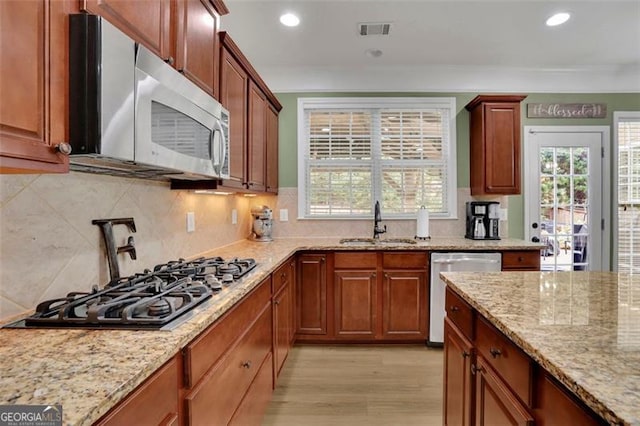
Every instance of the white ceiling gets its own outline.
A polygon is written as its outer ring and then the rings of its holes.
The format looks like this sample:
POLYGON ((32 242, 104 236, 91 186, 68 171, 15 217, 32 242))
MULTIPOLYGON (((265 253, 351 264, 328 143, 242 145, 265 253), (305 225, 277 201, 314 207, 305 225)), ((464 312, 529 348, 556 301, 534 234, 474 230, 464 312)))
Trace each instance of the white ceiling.
POLYGON ((623 92, 640 92, 640 0, 574 0, 564 1, 542 0, 338 0, 224 0, 231 13, 222 17, 222 28, 228 32, 274 92, 309 91, 434 91, 623 92), (390 36, 359 36, 357 24, 361 22, 391 22, 390 36), (556 11, 568 11, 573 17, 560 27, 545 27, 544 20, 556 11), (279 16, 285 12, 295 12, 302 21, 298 27, 288 28, 279 24, 279 16), (368 49, 381 49, 384 55, 373 59, 364 53, 368 49))

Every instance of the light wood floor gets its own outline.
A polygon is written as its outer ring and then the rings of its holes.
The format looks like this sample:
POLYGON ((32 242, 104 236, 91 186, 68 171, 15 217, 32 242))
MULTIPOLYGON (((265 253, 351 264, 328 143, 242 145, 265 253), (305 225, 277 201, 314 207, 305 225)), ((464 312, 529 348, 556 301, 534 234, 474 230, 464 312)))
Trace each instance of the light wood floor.
POLYGON ((423 346, 294 346, 290 353, 280 376, 264 421, 263 426, 313 426, 364 425, 371 426, 404 425, 442 426, 442 350, 423 346))

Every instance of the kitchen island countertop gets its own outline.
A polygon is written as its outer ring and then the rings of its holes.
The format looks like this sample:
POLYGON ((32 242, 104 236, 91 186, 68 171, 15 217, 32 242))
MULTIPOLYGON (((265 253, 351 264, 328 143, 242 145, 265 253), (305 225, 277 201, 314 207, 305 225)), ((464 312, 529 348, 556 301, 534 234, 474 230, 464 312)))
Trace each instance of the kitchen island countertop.
MULTIPOLYGON (((295 252, 307 250, 329 251, 336 250, 522 250, 539 248, 539 245, 520 240, 476 241, 460 238, 436 238, 411 245, 342 246, 337 238, 290 238, 264 243, 245 240, 201 254, 203 256, 254 257, 260 266, 253 273, 215 296, 195 313, 191 319, 172 331, 55 329, 0 329, 0 404, 26 404, 63 405, 64 425, 89 425, 96 421, 223 314, 295 252)), ((141 270, 150 265, 141 265, 141 270)))
POLYGON ((445 283, 539 364, 603 418, 612 424, 640 425, 640 276, 607 272, 506 272, 502 273, 442 273, 445 283))

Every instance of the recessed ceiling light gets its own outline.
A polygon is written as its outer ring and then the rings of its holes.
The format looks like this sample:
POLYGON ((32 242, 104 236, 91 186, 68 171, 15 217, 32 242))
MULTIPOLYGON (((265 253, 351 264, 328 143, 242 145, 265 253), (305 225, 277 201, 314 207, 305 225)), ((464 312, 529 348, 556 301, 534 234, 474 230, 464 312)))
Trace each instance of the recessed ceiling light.
POLYGON ((366 55, 372 58, 378 58, 382 56, 383 52, 379 49, 367 49, 365 52, 366 55))
POLYGON ((569 13, 562 12, 564 13, 559 13, 555 14, 549 18, 547 19, 546 24, 548 26, 555 26, 560 25, 568 21, 570 17, 569 13))
POLYGON ((300 19, 295 15, 291 13, 285 13, 287 14, 283 14, 280 18, 280 21, 283 25, 291 27, 294 27, 300 24, 300 19))

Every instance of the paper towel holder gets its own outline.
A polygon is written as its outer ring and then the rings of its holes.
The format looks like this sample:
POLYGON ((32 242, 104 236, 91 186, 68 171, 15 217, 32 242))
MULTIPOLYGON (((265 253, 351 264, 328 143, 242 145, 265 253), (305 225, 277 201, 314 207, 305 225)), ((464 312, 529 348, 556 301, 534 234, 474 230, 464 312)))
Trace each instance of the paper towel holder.
POLYGON ((428 223, 428 211, 425 206, 426 205, 422 205, 419 210, 419 211, 424 209, 426 211, 427 219, 427 236, 418 236, 417 233, 418 233, 416 228, 416 234, 414 237, 415 240, 419 240, 423 241, 430 240, 431 238, 428 231, 429 228, 428 223))

